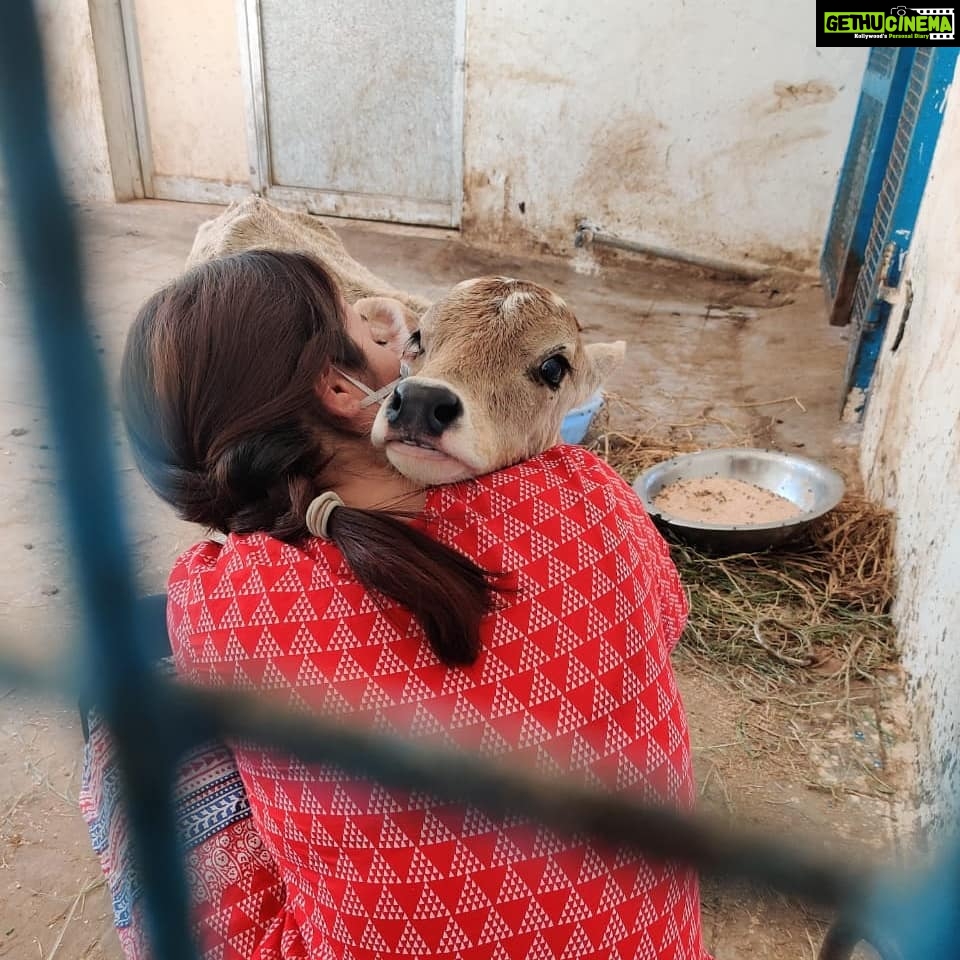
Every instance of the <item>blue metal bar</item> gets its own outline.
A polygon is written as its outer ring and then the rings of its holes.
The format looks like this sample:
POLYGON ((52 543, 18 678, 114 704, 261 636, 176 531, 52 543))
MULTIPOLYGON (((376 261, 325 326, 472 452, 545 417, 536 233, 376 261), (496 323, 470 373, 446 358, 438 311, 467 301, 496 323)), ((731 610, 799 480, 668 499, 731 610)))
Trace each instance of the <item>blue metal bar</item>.
POLYGON ((177 716, 164 714, 136 628, 135 593, 110 438, 110 419, 106 388, 93 343, 84 297, 74 223, 54 157, 39 35, 34 9, 29 0, 14 0, 4 6, 4 21, 0 33, 0 135, 9 188, 9 203, 26 274, 30 317, 50 408, 54 445, 64 483, 61 487, 70 552, 84 610, 87 672, 84 679, 113 732, 125 777, 134 855, 144 887, 152 940, 158 960, 181 960, 196 955, 189 932, 187 895, 172 809, 171 785, 179 738, 171 727, 177 716))

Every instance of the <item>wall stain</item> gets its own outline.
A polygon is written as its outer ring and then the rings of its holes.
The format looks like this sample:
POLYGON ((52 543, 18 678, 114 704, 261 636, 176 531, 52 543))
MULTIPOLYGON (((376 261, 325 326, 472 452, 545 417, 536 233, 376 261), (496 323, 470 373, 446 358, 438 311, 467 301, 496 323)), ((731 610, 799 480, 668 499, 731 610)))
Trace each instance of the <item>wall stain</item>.
POLYGON ((839 92, 834 86, 824 81, 812 79, 801 83, 776 82, 773 86, 774 102, 767 105, 765 112, 774 113, 811 105, 828 103, 836 99, 839 92))
POLYGON ((539 229, 529 222, 526 215, 534 201, 528 196, 518 203, 515 199, 511 175, 498 169, 466 171, 464 178, 464 196, 461 220, 461 227, 464 238, 475 244, 523 248, 530 252, 544 254, 562 254, 568 252, 572 240, 573 228, 539 229))
POLYGON ((477 76, 494 81, 499 85, 509 82, 515 82, 530 85, 569 87, 574 86, 575 80, 571 75, 552 73, 534 68, 527 68, 503 66, 498 66, 496 71, 485 70, 481 68, 474 67, 477 76))
POLYGON ((575 189, 588 203, 592 200, 602 205, 623 192, 670 192, 666 183, 667 155, 670 144, 664 143, 665 125, 651 113, 628 113, 615 116, 602 125, 594 136, 590 154, 583 171, 577 180, 575 189))

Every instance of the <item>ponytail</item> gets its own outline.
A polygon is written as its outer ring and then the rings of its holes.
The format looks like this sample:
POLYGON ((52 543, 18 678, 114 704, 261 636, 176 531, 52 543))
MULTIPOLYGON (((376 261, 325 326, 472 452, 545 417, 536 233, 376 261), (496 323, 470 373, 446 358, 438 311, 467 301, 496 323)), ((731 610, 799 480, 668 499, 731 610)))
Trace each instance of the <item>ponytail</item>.
POLYGON ((341 551, 358 580, 369 590, 387 597, 410 611, 419 622, 434 652, 442 663, 449 666, 465 666, 475 662, 480 652, 479 628, 483 617, 495 609, 497 594, 506 592, 503 575, 488 572, 463 555, 407 523, 397 515, 344 506, 335 495, 324 494, 314 500, 308 513, 310 532, 333 541, 341 551))

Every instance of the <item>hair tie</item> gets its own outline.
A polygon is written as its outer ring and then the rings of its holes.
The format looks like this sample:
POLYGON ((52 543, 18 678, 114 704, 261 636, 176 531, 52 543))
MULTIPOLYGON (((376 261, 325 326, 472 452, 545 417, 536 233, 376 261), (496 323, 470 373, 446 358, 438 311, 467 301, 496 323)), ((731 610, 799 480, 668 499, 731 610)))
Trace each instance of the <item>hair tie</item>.
POLYGON ((305 519, 307 529, 313 535, 328 540, 332 539, 328 530, 330 517, 335 508, 345 505, 343 501, 335 492, 326 491, 312 500, 307 509, 305 519))

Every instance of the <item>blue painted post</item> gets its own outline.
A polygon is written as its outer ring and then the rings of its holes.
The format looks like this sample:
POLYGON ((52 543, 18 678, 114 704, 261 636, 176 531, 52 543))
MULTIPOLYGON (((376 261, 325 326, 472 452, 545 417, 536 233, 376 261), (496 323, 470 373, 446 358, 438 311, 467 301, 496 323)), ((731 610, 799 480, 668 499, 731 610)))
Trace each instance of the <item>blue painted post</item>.
POLYGON ((0 140, 9 183, 9 204, 27 276, 30 319, 48 397, 61 484, 69 546, 85 614, 87 686, 112 730, 121 763, 135 860, 144 891, 157 960, 185 960, 196 955, 189 930, 186 889, 171 802, 172 773, 186 734, 177 728, 178 717, 166 715, 138 636, 135 612, 135 590, 117 487, 106 388, 92 340, 81 279, 75 228, 54 157, 37 22, 30 0, 15 0, 5 5, 0 38, 0 140))

